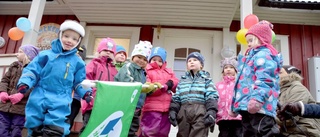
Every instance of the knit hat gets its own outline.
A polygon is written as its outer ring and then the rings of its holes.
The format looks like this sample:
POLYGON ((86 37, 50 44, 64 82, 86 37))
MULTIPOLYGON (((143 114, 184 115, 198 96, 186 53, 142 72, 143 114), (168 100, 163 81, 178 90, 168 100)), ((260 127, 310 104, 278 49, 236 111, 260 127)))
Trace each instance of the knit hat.
POLYGON ((272 32, 273 26, 270 22, 263 20, 252 26, 249 29, 245 36, 249 35, 250 34, 255 36, 260 40, 261 44, 261 45, 265 45, 271 51, 273 55, 277 55, 278 53, 276 49, 271 45, 272 37, 272 32))
POLYGON ((20 48, 25 54, 29 59, 31 61, 37 56, 40 51, 40 49, 30 44, 27 44, 20 47, 20 48))
POLYGON ((150 42, 148 41, 139 41, 139 43, 135 45, 135 46, 131 54, 131 58, 132 58, 137 55, 141 55, 146 57, 148 59, 149 56, 151 52, 152 46, 150 42))
MULTIPOLYGON (((78 41, 78 42, 72 49, 78 46, 81 41, 81 40, 85 35, 85 31, 83 27, 76 21, 70 20, 66 20, 60 25, 60 30, 59 37, 60 41, 62 37, 62 33, 67 30, 72 30, 78 33, 79 33, 80 37, 81 36, 78 41)), ((61 41, 62 47, 63 45, 63 44, 61 41)))
POLYGON ((166 62, 166 59, 167 53, 165 49, 160 47, 154 47, 156 48, 152 48, 151 53, 148 60, 149 63, 154 56, 159 56, 162 60, 162 62, 166 62))
POLYGON ((126 49, 122 46, 120 45, 116 45, 116 54, 118 54, 120 52, 124 52, 125 56, 127 57, 126 49))
POLYGON ((202 65, 203 66, 204 66, 204 62, 205 60, 203 56, 198 52, 193 52, 189 54, 186 61, 189 62, 187 61, 191 58, 195 58, 199 60, 202 65))
POLYGON ((226 58, 222 60, 221 61, 221 68, 224 69, 225 65, 232 65, 236 70, 237 72, 237 67, 238 63, 235 57, 230 57, 232 58, 226 58))
POLYGON ((110 51, 113 52, 114 55, 116 52, 116 43, 112 40, 114 39, 112 39, 108 37, 109 38, 106 38, 102 39, 98 46, 97 52, 99 53, 104 50, 110 51))
POLYGON ((289 74, 293 72, 297 73, 297 74, 301 75, 301 70, 293 66, 289 65, 283 65, 284 70, 289 74))

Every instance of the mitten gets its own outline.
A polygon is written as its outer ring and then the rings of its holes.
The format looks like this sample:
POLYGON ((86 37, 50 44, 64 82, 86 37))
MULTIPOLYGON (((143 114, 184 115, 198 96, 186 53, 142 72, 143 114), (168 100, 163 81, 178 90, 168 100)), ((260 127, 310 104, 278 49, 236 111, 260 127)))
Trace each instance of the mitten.
POLYGON ((2 91, 1 93, 0 91, 0 99, 2 103, 6 103, 7 100, 9 100, 9 96, 8 96, 7 92, 2 91))
POLYGON ((12 104, 14 105, 21 101, 23 99, 24 95, 25 94, 19 93, 15 93, 17 94, 13 94, 9 96, 9 98, 12 104))
POLYGON ((228 110, 228 112, 229 116, 233 117, 237 117, 239 115, 231 110, 228 110))
POLYGON ((174 111, 169 111, 169 121, 174 127, 177 126, 177 122, 176 117, 177 113, 174 111))
POLYGON ((302 112, 301 112, 302 110, 301 109, 303 104, 299 102, 293 102, 295 103, 290 102, 292 103, 288 103, 283 106, 278 112, 277 110, 277 116, 278 116, 280 120, 284 120, 292 118, 290 117, 292 116, 301 116, 302 112))
POLYGON ((148 93, 154 91, 156 88, 153 83, 147 82, 143 85, 146 85, 142 87, 141 92, 144 93, 148 93))
POLYGON ((263 103, 256 101, 258 100, 252 99, 251 99, 248 104, 247 108, 249 113, 252 114, 254 114, 258 112, 262 107, 263 103))
POLYGON ((17 88, 18 92, 24 94, 28 91, 29 88, 28 85, 21 83, 23 84, 19 84, 17 88))
POLYGON ((210 128, 210 132, 213 132, 214 126, 215 126, 216 116, 218 104, 217 105, 218 101, 217 100, 212 98, 213 99, 210 99, 206 100, 205 104, 207 112, 206 113, 204 117, 203 116, 205 126, 210 128))
POLYGON ((206 127, 210 127, 215 124, 215 113, 214 112, 210 110, 209 112, 208 110, 203 118, 204 118, 204 123, 206 127))
POLYGON ((87 103, 88 104, 93 105, 93 99, 92 92, 88 92, 90 91, 86 92, 86 93, 83 98, 83 101, 84 99, 87 103))
POLYGON ((173 86, 173 81, 171 80, 169 80, 166 82, 167 88, 168 86, 167 90, 171 90, 173 86))

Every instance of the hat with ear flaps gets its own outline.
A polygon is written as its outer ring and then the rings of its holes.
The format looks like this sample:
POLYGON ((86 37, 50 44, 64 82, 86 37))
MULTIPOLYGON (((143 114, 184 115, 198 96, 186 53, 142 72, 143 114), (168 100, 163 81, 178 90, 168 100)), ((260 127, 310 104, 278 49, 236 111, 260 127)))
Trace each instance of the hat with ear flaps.
MULTIPOLYGON (((72 30, 76 32, 80 35, 80 37, 77 44, 71 49, 73 49, 77 47, 81 41, 82 39, 85 35, 85 31, 82 25, 77 22, 78 21, 70 20, 65 20, 60 26, 59 39, 61 40, 62 38, 62 33, 67 30, 72 30)), ((63 45, 63 44, 61 41, 62 47, 63 45)))
POLYGON ((236 57, 229 57, 231 58, 226 58, 222 60, 221 61, 221 68, 224 69, 225 65, 232 65, 235 69, 237 71, 238 60, 237 62, 236 57))

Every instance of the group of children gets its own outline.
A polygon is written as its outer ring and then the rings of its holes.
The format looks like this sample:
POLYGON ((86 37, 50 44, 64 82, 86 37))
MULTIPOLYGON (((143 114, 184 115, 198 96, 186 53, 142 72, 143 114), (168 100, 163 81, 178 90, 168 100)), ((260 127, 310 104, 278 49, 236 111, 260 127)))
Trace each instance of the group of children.
POLYGON ((77 52, 81 52, 79 45, 86 32, 78 22, 67 20, 60 26, 59 38, 52 42, 52 48, 41 52, 35 47, 31 45, 21 46, 17 55, 18 61, 13 63, 1 81, 0 88, 0 134, 8 136, 19 136, 24 125, 28 130, 29 136, 67 136, 70 132, 70 121, 73 122, 81 98, 81 107, 83 118, 83 131, 90 117, 96 92, 95 88, 89 89, 82 87, 81 83, 84 79, 106 81, 133 82, 140 82, 150 86, 142 89, 131 124, 128 136, 135 137, 140 127, 139 137, 168 137, 171 125, 178 126, 177 136, 182 137, 191 136, 208 137, 208 131, 213 132, 215 124, 219 124, 219 137, 239 136, 252 137, 277 136, 280 131, 275 120, 278 98, 280 93, 279 76, 282 65, 282 58, 271 44, 272 34, 272 24, 266 21, 262 21, 251 27, 245 36, 248 42, 248 49, 244 55, 239 55, 237 59, 233 58, 227 58, 221 61, 222 75, 222 80, 215 84, 207 71, 203 70, 205 58, 198 52, 193 52, 188 55, 186 61, 187 71, 179 80, 171 69, 167 68, 167 53, 165 49, 160 47, 153 47, 149 41, 140 41, 134 48, 131 54, 130 61, 126 63, 127 55, 126 51, 122 46, 118 46, 111 38, 103 38, 97 47, 97 56, 86 65, 82 59, 77 56, 77 52), (74 91, 74 99, 72 99, 72 91, 74 91), (69 104, 72 104, 71 110, 69 104))

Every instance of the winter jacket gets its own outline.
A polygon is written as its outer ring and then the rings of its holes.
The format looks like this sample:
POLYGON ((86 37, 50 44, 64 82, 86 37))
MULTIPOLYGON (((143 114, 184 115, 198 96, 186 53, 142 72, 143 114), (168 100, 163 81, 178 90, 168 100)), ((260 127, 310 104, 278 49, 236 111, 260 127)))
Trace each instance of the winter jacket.
MULTIPOLYGON (((146 73, 144 69, 139 66, 136 63, 132 62, 131 62, 126 64, 122 67, 114 78, 115 81, 122 82, 138 82, 145 83, 146 81, 146 73)), ((139 99, 138 103, 136 108, 141 109, 144 103, 146 96, 146 94, 145 93, 141 93, 139 99)))
POLYGON ((320 104, 304 104, 303 107, 305 109, 301 109, 305 111, 302 112, 302 117, 309 118, 320 118, 320 104))
POLYGON ((217 117, 216 122, 217 123, 221 120, 241 120, 241 115, 237 115, 239 116, 235 117, 236 118, 229 116, 228 111, 229 111, 231 107, 232 97, 234 92, 235 78, 236 77, 230 76, 224 76, 222 81, 216 83, 216 87, 219 94, 218 109, 217 117))
MULTIPOLYGON (((168 112, 169 110, 170 103, 171 101, 172 93, 167 90, 168 89, 162 88, 164 89, 159 89, 155 91, 150 95, 146 97, 146 100, 143 109, 143 111, 149 111, 168 112)), ((169 80, 173 80, 173 87, 172 87, 171 91, 175 93, 177 84, 179 80, 175 77, 175 75, 171 69, 167 68, 166 67, 166 63, 163 64, 161 68, 155 63, 149 63, 146 69, 147 75, 147 82, 152 82, 150 83, 158 82, 162 85, 166 85, 165 83, 169 80)))
POLYGON ((263 103, 262 109, 257 112, 258 113, 267 115, 272 117, 276 117, 277 99, 280 91, 279 82, 279 73, 282 66, 282 58, 280 54, 276 56, 272 55, 269 49, 264 46, 261 46, 256 48, 250 49, 247 56, 238 55, 238 63, 239 61, 238 70, 239 70, 238 75, 235 86, 235 91, 232 102, 232 111, 238 113, 241 111, 247 111, 248 102, 253 98, 259 102, 263 103))
MULTIPOLYGON (((114 81, 114 78, 118 71, 116 69, 112 62, 112 59, 105 57, 101 57, 99 58, 95 58, 89 62, 86 66, 86 79, 90 80, 109 81, 114 81)), ((84 101, 86 100, 82 100, 82 111, 83 115, 87 110, 92 110, 92 107, 94 106, 89 105, 84 101)), ((95 97, 96 93, 96 88, 93 88, 92 92, 92 96, 95 97)))
MULTIPOLYGON (((18 93, 17 89, 16 91, 16 86, 20 77, 22 73, 22 69, 23 69, 22 65, 19 61, 15 61, 10 65, 9 69, 2 78, 1 80, 0 87, 0 92, 7 92, 9 96, 13 94, 18 93)), ((7 112, 15 114, 25 115, 25 106, 27 102, 29 94, 30 94, 31 90, 29 90, 24 96, 24 97, 21 101, 14 105, 9 100, 5 103, 0 103, 0 111, 5 112, 7 112)))
MULTIPOLYGON (((306 104, 313 104, 317 103, 315 101, 308 90, 305 86, 303 86, 301 82, 302 78, 301 76, 295 73, 291 73, 286 76, 282 77, 280 80, 280 85, 281 91, 279 96, 279 100, 280 104, 285 104, 291 102, 296 102, 301 101, 306 104)), ((297 116, 295 117, 297 126, 291 121, 293 120, 288 120, 284 121, 286 126, 287 132, 285 132, 283 126, 284 126, 282 121, 276 120, 279 126, 281 126, 281 134, 288 136, 301 137, 305 136, 305 134, 298 129, 298 127, 300 128, 306 133, 310 136, 315 137, 320 137, 320 124, 318 119, 312 118, 305 118, 297 116)))
MULTIPOLYGON (((76 55, 77 49, 75 48, 69 51, 63 52, 61 42, 58 38, 51 43, 52 49, 41 51, 28 66, 23 69, 23 72, 18 84, 19 85, 23 83, 30 87, 34 87, 33 92, 37 93, 48 92, 57 96, 55 97, 46 97, 49 98, 58 98, 65 95, 71 98, 65 99, 66 103, 70 103, 72 100, 72 90, 75 90, 76 93, 82 97, 84 96, 86 92, 91 90, 84 89, 81 85, 81 83, 85 78, 85 64, 83 60, 76 55)), ((41 94, 37 95, 33 94, 36 96, 48 96, 49 94, 41 94)))
POLYGON ((192 76, 191 72, 186 72, 185 76, 182 76, 179 82, 177 87, 176 92, 177 93, 172 96, 173 101, 180 104, 181 105, 190 103, 193 104, 193 103, 198 104, 205 104, 207 100, 218 100, 219 96, 213 83, 209 73, 205 71, 201 70, 193 76, 192 76))
POLYGON ((120 63, 114 63, 115 66, 118 71, 119 71, 121 67, 125 65, 127 62, 124 62, 120 63))

